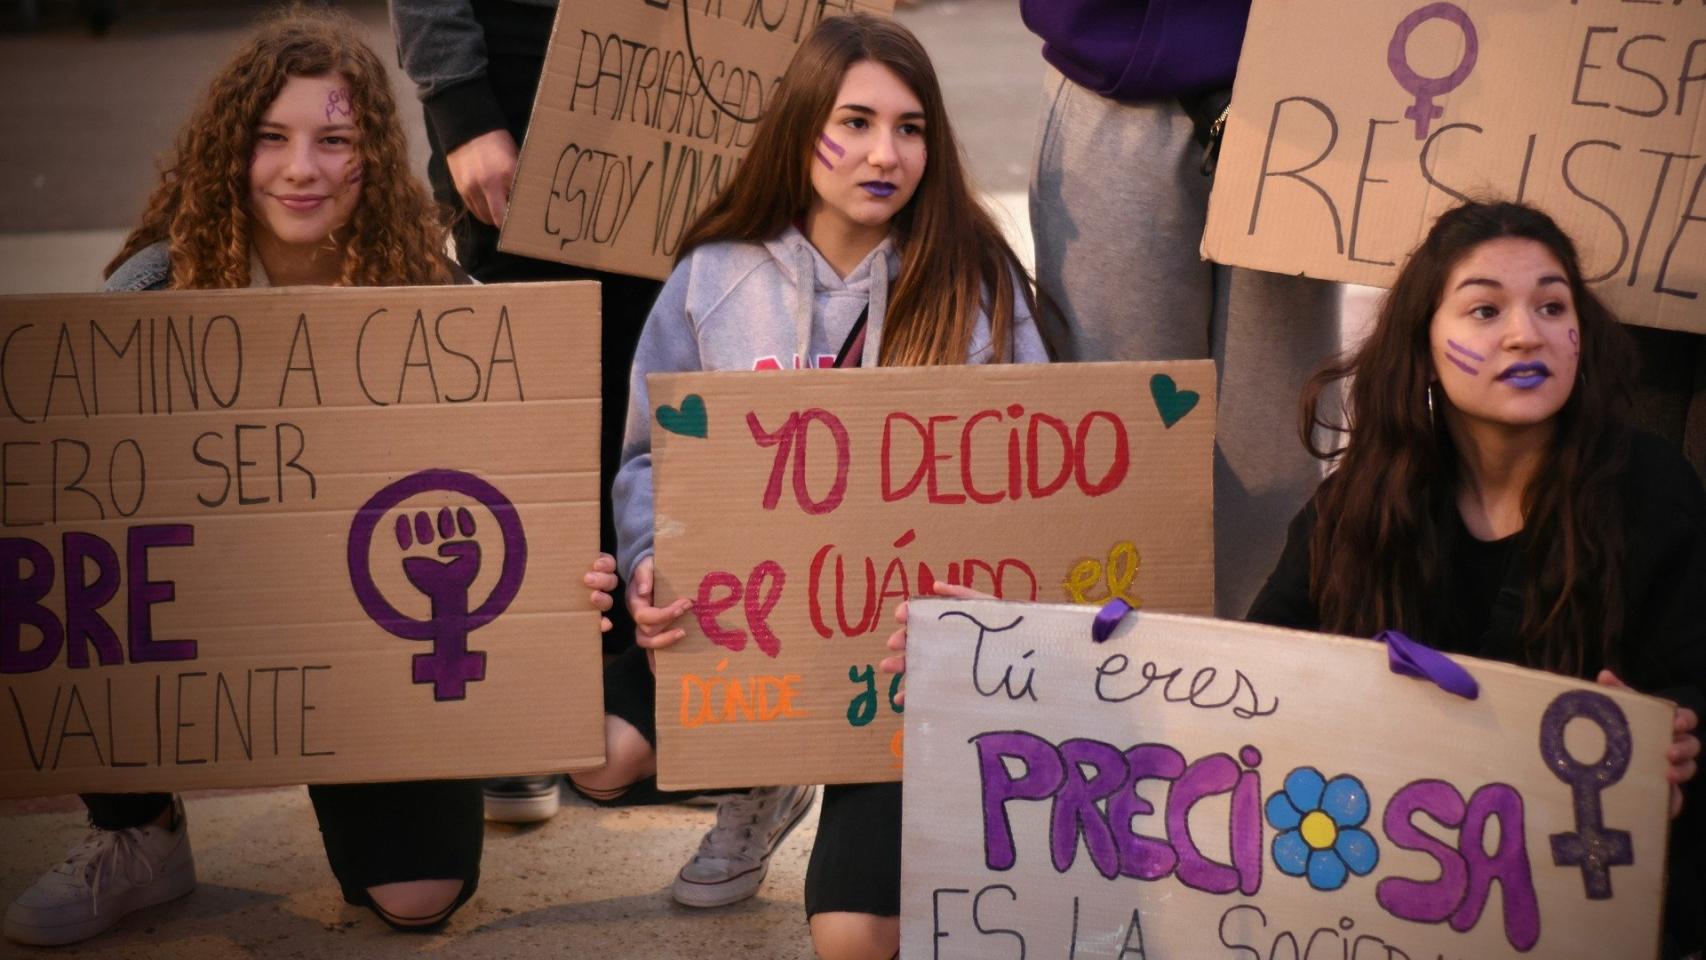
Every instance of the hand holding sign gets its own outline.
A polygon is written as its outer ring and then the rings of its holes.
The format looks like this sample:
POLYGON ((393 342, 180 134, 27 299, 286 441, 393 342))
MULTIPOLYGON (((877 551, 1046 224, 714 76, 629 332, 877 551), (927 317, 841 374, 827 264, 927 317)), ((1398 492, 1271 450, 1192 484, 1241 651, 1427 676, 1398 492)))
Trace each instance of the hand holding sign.
MULTIPOLYGON (((1691 781, 1697 773, 1697 761, 1701 747, 1698 737, 1693 735, 1699 720, 1693 709, 1677 707, 1673 722, 1673 742, 1667 753, 1668 762, 1667 779, 1671 786, 1670 816, 1673 820, 1680 814, 1683 804, 1681 785, 1691 781)), ((1601 670, 1595 681, 1600 684, 1626 690, 1631 688, 1610 670, 1601 670)))
MULTIPOLYGON (((887 639, 886 648, 898 655, 881 659, 879 669, 882 673, 904 675, 906 667, 908 604, 902 601, 895 610, 895 619, 902 625, 887 639)), ((994 599, 991 595, 960 585, 937 581, 932 586, 930 593, 936 596, 960 599, 994 599)), ((904 706, 905 692, 903 688, 895 697, 896 706, 904 706)))
MULTIPOLYGON (((615 573, 616 559, 608 553, 600 553, 587 574, 583 578, 583 583, 592 589, 589 600, 592 606, 602 614, 610 610, 614 603, 612 593, 617 587, 620 581, 615 573)), ((612 628, 610 618, 600 615, 600 631, 607 634, 612 628)))
POLYGON ((654 579, 654 557, 646 556, 636 567, 627 589, 626 601, 637 628, 636 643, 650 651, 673 645, 685 636, 685 630, 673 628, 674 623, 692 608, 693 600, 684 596, 666 607, 652 606, 654 579))

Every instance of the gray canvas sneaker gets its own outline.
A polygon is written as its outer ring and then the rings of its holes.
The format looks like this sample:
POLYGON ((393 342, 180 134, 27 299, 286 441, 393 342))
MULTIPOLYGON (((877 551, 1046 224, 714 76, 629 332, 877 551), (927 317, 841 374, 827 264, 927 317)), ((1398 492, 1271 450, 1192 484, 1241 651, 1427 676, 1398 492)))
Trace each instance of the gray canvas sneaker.
POLYGON ((817 793, 814 785, 759 788, 724 798, 718 806, 717 825, 704 836, 698 850, 678 874, 673 885, 674 899, 688 907, 712 907, 728 905, 753 896, 763 883, 771 855, 810 809, 817 793))
POLYGON ((490 779, 483 784, 485 819, 496 822, 523 824, 549 820, 557 813, 560 805, 559 786, 561 779, 558 775, 490 779))

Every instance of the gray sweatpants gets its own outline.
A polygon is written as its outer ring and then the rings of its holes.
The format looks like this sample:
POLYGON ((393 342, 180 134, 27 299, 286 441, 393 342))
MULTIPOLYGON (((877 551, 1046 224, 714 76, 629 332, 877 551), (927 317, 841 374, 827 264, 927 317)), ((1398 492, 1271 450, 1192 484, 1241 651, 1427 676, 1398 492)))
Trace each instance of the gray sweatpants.
POLYGON ((1214 358, 1218 374, 1217 440, 1214 473, 1216 608, 1221 617, 1242 617, 1280 555, 1287 524, 1321 479, 1320 465, 1303 449, 1297 431, 1298 399, 1307 376, 1339 346, 1338 289, 1331 283, 1210 264, 1199 257, 1211 181, 1200 172, 1201 148, 1193 141, 1191 121, 1174 101, 1132 104, 1108 100, 1067 80, 1051 67, 1044 80, 1044 101, 1030 191, 1038 289, 1058 308, 1069 339, 1067 360, 1154 360, 1214 358))

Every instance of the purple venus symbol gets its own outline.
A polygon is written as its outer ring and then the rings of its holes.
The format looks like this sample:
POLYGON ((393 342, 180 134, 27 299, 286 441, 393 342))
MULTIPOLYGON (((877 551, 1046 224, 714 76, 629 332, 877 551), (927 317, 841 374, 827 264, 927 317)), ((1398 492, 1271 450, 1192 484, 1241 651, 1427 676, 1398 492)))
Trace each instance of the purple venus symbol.
POLYGON ((1463 9, 1449 2, 1436 2, 1417 9, 1397 24, 1388 49, 1388 66, 1400 85, 1417 99, 1402 115, 1415 122, 1416 140, 1426 139, 1432 121, 1443 116, 1444 108, 1432 102, 1434 97, 1442 96, 1459 86, 1473 70, 1478 56, 1478 36, 1470 17, 1463 9), (1458 66, 1444 77, 1424 77, 1413 71, 1408 64, 1407 45, 1411 35, 1422 23, 1434 19, 1446 20, 1458 26, 1464 37, 1464 51, 1458 66))
POLYGON ((515 505, 489 483, 468 473, 450 470, 425 470, 403 478, 378 491, 353 517, 346 554, 354 593, 368 616, 389 633, 408 640, 431 640, 433 650, 412 657, 412 675, 414 683, 432 683, 436 701, 465 699, 467 683, 484 680, 486 653, 467 649, 468 634, 498 617, 514 599, 522 582, 526 564, 526 541, 515 505), (399 551, 439 541, 437 556, 405 556, 400 561, 405 578, 430 599, 431 618, 422 622, 402 614, 382 595, 372 576, 370 553, 375 532, 390 511, 413 496, 436 492, 459 494, 480 504, 496 519, 503 549, 503 563, 493 592, 472 611, 468 591, 481 568, 482 552, 473 515, 466 507, 440 508, 435 517, 427 510, 398 513, 393 528, 399 551))

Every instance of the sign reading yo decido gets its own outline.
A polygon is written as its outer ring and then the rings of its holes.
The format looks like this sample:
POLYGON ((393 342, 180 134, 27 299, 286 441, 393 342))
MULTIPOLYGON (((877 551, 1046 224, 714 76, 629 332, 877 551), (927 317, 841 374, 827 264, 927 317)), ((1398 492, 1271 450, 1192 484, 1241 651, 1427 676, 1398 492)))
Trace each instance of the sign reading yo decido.
POLYGON ((660 606, 681 595, 695 598, 683 641, 657 655, 659 781, 670 788, 898 780, 904 751, 897 680, 877 673, 897 604, 943 580, 1013 599, 1101 603, 1114 596, 1146 610, 1213 612, 1212 471, 1214 376, 1210 361, 658 374, 648 378, 653 414, 656 568, 660 606))

